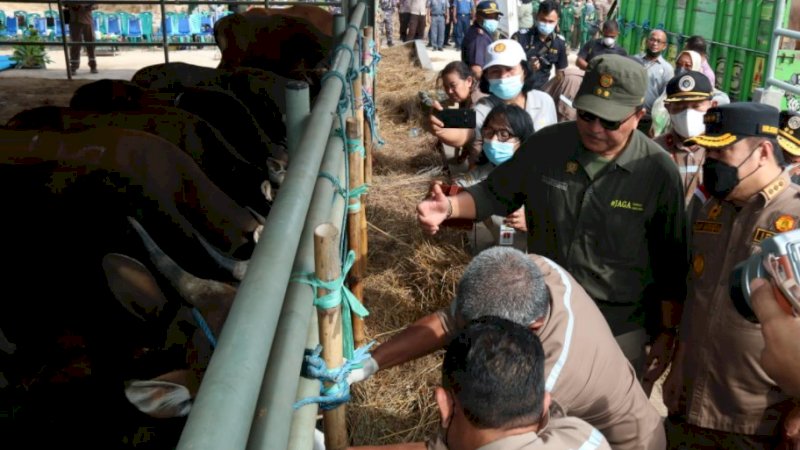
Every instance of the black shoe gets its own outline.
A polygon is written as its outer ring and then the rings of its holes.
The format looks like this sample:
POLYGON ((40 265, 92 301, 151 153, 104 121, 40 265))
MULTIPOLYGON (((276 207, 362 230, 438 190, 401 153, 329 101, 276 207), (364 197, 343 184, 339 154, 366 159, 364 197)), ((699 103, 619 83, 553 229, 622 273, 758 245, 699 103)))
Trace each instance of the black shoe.
POLYGON ((99 73, 97 69, 98 68, 91 68, 90 71, 90 73, 94 74, 98 74, 99 73))

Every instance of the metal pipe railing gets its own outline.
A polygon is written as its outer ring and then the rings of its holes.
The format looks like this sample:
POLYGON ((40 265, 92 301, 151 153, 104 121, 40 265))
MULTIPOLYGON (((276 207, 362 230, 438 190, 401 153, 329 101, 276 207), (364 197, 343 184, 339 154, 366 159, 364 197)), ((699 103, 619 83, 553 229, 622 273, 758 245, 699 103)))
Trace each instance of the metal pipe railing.
POLYGON ((780 42, 782 36, 788 37, 794 39, 800 39, 800 32, 794 30, 786 29, 781 27, 785 11, 786 2, 782 0, 776 0, 775 11, 773 26, 773 31, 767 64, 765 83, 767 87, 773 86, 795 94, 800 96, 800 87, 775 79, 775 70, 780 42))
MULTIPOLYGON (((313 447, 313 433, 309 431, 315 428, 318 408, 314 405, 307 405, 293 412, 288 442, 285 448, 287 450, 311 450, 313 447)), ((320 381, 306 378, 300 378, 295 399, 299 400, 320 394, 320 381)), ((316 314, 311 314, 311 318, 308 333, 309 335, 306 344, 306 348, 313 348, 319 343, 318 324, 318 319, 316 314)))
MULTIPOLYGON (((292 407, 298 387, 300 369, 303 356, 302 338, 305 334, 311 317, 316 318, 312 288, 306 285, 294 282, 289 286, 263 382, 247 450, 262 450, 266 449, 285 450, 289 439, 289 426, 293 413, 292 407)), ((293 269, 296 274, 314 272, 314 248, 313 237, 316 226, 326 222, 342 224, 345 207, 344 199, 328 179, 318 178, 293 269)), ((334 136, 329 139, 320 171, 332 174, 344 183, 344 166, 345 148, 341 137, 334 136)), ((303 407, 312 409, 316 415, 316 405, 303 407)), ((315 395, 319 395, 319 383, 315 395)))
MULTIPOLYGON (((305 221, 310 206, 312 193, 323 156, 321 151, 327 140, 332 122, 336 114, 341 90, 345 88, 338 77, 329 77, 323 84, 308 123, 307 131, 302 138, 277 198, 265 223, 264 232, 252 256, 247 276, 241 284, 196 399, 178 444, 178 449, 245 449, 261 385, 277 328, 279 315, 292 272, 292 259, 299 247, 300 235, 287 232, 305 221)), ((362 3, 357 5, 352 14, 343 41, 347 47, 353 49, 366 6, 362 3)), ((350 65, 350 52, 339 49, 332 70, 345 74, 350 65)))

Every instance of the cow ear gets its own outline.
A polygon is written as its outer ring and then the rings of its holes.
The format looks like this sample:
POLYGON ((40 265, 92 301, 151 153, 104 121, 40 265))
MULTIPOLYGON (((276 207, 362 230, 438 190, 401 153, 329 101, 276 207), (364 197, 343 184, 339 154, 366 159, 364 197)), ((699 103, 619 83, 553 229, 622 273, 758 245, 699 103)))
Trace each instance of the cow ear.
POLYGON ((150 271, 140 262, 130 257, 119 254, 112 253, 104 256, 102 264, 109 287, 115 297, 131 314, 144 321, 158 317, 161 312, 167 304, 167 299, 150 271))
POLYGON ((193 375, 187 370, 177 370, 152 380, 135 380, 127 384, 125 391, 126 399, 140 411, 152 417, 159 418, 165 418, 182 417, 188 415, 191 409, 192 399, 196 392, 192 393, 188 385, 193 383, 191 379, 193 375))

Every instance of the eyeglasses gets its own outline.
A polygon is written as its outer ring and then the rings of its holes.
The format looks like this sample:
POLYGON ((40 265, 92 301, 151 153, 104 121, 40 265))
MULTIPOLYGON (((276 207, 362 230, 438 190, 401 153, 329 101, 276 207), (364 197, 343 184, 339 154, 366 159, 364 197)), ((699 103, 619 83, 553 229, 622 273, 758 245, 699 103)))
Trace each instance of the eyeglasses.
POLYGON ((483 128, 481 131, 481 135, 484 140, 490 140, 495 136, 499 142, 505 142, 516 137, 510 130, 504 129, 500 129, 496 130, 489 128, 483 128))
POLYGON ((667 42, 665 40, 661 40, 653 38, 648 38, 647 40, 648 42, 652 42, 660 44, 663 44, 667 42))
POLYGON ((593 122, 596 120, 598 120, 603 128, 607 130, 613 131, 619 129, 621 125, 632 117, 636 112, 625 118, 619 121, 610 121, 599 117, 589 112, 582 110, 577 110, 577 116, 582 120, 588 122, 593 122))

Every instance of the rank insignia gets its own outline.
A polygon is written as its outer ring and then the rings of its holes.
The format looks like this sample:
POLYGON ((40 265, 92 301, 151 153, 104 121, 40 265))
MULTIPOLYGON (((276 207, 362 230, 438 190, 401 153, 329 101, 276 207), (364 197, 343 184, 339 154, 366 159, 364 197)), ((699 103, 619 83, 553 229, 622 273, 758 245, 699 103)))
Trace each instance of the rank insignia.
POLYGON ((708 217, 709 220, 715 220, 718 218, 722 211, 722 205, 718 203, 717 203, 709 210, 708 217))
POLYGON ((775 220, 774 225, 775 230, 779 232, 784 232, 789 231, 795 228, 796 222, 795 218, 790 215, 781 215, 775 220))
POLYGON ((568 161, 566 165, 566 173, 570 174, 574 174, 577 173, 578 167, 578 163, 574 161, 568 161))
POLYGON ((695 255, 692 262, 692 266, 694 271, 697 275, 701 275, 703 273, 704 267, 704 258, 702 255, 698 254, 696 255, 695 255))
POLYGON ((754 233, 753 238, 753 243, 761 243, 765 239, 775 236, 774 232, 758 227, 754 233))

